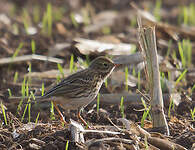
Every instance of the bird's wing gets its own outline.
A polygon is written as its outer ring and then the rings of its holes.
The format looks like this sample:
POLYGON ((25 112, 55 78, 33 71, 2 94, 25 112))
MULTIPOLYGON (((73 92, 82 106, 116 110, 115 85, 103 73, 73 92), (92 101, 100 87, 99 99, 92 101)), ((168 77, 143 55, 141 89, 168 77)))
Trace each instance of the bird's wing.
POLYGON ((85 96, 89 95, 90 89, 90 83, 88 82, 92 81, 89 77, 85 70, 78 72, 68 77, 63 80, 57 85, 53 87, 43 95, 43 98, 48 98, 54 96, 61 96, 69 98, 75 98, 83 96, 85 97, 85 96), (85 75, 85 76, 83 75, 84 73, 85 75))

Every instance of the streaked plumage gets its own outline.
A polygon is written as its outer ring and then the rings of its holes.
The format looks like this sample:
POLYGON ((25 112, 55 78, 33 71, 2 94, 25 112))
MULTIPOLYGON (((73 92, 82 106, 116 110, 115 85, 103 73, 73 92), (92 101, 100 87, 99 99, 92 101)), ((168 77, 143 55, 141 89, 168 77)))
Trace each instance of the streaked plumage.
POLYGON ((63 80, 57 85, 53 87, 49 90, 41 97, 37 98, 40 100, 52 100, 58 104, 59 104, 65 109, 79 109, 89 104, 97 95, 104 81, 111 73, 114 70, 115 66, 112 60, 109 59, 105 57, 99 57, 94 60, 88 68, 81 71, 75 73, 69 76, 63 80))

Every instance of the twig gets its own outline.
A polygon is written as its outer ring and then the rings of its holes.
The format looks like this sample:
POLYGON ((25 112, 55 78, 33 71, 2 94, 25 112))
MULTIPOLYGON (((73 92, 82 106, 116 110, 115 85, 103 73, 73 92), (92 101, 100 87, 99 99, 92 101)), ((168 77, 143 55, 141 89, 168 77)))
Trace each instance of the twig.
POLYGON ((56 58, 52 57, 42 56, 44 55, 31 54, 33 55, 28 55, 18 56, 14 58, 10 57, 6 58, 1 58, 0 61, 0 65, 2 65, 14 63, 26 61, 38 60, 47 61, 55 63, 59 63, 62 64, 63 62, 63 60, 61 59, 56 58))

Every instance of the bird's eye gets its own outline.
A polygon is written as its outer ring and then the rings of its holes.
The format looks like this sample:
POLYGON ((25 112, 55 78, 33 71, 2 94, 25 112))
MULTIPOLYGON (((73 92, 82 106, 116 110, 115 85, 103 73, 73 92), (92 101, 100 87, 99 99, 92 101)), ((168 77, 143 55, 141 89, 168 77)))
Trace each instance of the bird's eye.
POLYGON ((107 63, 103 63, 104 67, 108 67, 108 64, 107 63))

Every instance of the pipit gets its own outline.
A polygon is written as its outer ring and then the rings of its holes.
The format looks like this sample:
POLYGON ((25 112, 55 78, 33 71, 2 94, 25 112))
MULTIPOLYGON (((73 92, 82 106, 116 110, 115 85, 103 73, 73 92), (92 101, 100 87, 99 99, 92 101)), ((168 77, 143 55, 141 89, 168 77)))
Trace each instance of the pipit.
POLYGON ((80 115, 80 110, 89 104, 97 95, 104 81, 112 72, 117 65, 113 63, 113 61, 108 58, 104 57, 99 57, 92 61, 88 68, 81 71, 75 73, 62 80, 60 83, 53 87, 49 90, 42 96, 36 98, 38 101, 51 100, 54 102, 54 105, 59 114, 60 114, 61 118, 63 117, 58 108, 56 104, 60 105, 63 109, 68 110, 66 109, 73 110, 78 110, 78 117, 86 126, 86 123, 80 115))

